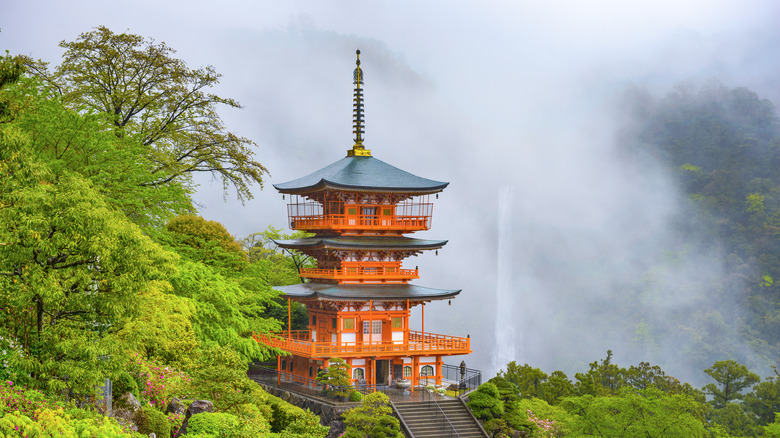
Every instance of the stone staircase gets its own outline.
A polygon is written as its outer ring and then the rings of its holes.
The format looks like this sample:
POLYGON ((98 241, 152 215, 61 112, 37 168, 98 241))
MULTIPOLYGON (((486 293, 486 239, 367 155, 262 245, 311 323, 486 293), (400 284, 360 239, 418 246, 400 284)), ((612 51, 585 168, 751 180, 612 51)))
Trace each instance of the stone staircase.
POLYGON ((438 401, 439 406, 456 430, 457 434, 451 433, 452 429, 442 427, 442 416, 436 413, 438 409, 436 405, 423 402, 393 402, 396 413, 406 424, 414 438, 438 438, 456 436, 463 438, 484 438, 489 437, 479 425, 463 402, 459 399, 438 401))

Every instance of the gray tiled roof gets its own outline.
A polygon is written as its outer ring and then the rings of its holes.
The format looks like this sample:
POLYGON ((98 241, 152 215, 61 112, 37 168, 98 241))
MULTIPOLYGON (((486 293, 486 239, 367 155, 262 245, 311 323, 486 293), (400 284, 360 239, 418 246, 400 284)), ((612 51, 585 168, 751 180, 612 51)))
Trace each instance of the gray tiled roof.
POLYGON ((447 242, 447 240, 426 240, 406 237, 394 236, 390 237, 378 236, 362 236, 358 237, 338 236, 333 237, 312 237, 300 239, 284 240, 273 240, 276 244, 284 248, 297 249, 331 248, 348 249, 379 249, 418 250, 437 249, 443 247, 447 242))
POLYGON ((278 286, 273 288, 282 292, 287 296, 292 298, 321 299, 341 301, 352 300, 373 300, 382 301, 407 300, 441 300, 451 298, 459 294, 462 290, 453 290, 435 289, 409 284, 365 285, 334 284, 309 282, 311 283, 302 283, 286 286, 278 286))
POLYGON ((397 168, 371 156, 352 156, 346 157, 308 175, 291 181, 273 185, 277 190, 283 193, 292 193, 307 192, 325 188, 365 190, 392 192, 412 192, 422 194, 440 192, 450 183, 431 180, 417 176, 397 168))

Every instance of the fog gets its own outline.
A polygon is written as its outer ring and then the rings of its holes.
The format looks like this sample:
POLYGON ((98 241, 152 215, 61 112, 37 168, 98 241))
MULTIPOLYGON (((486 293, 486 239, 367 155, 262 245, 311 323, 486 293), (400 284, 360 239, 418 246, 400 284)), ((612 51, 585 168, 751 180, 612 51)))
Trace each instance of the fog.
MULTIPOLYGON (((650 360, 681 379, 699 379, 701 364, 680 361, 678 352, 690 347, 681 336, 646 338, 647 328, 664 326, 672 314, 701 311, 707 299, 701 293, 680 291, 679 285, 718 279, 721 255, 714 244, 704 251, 691 247, 687 263, 664 262, 663 251, 677 243, 672 223, 680 212, 681 198, 666 171, 649 157, 627 156, 617 139, 626 118, 618 102, 627 88, 639 87, 660 97, 682 80, 704 81, 715 77, 728 86, 745 86, 776 103, 780 101, 779 8, 774 1, 598 2, 458 2, 285 2, 255 1, 170 3, 142 1, 125 4, 85 1, 74 7, 58 2, 27 1, 0 5, 0 48, 57 63, 62 52, 56 44, 102 24, 117 32, 126 30, 166 42, 192 67, 212 64, 223 76, 216 93, 237 99, 245 108, 221 111, 229 129, 258 143, 257 157, 271 172, 262 191, 256 187, 254 199, 242 205, 232 192, 223 197, 221 182, 202 177, 196 197, 202 216, 222 222, 237 237, 286 224, 285 203, 270 185, 296 178, 342 158, 351 146, 352 73, 355 49, 360 49, 365 80, 366 146, 379 159, 423 177, 451 182, 435 203, 433 229, 414 237, 450 240, 438 255, 426 254, 407 260, 407 266, 419 265, 423 286, 463 290, 456 299, 427 305, 425 330, 471 338, 474 351, 465 361, 490 377, 509 359, 551 371, 580 372, 611 349, 622 366, 650 360), (653 297, 631 297, 631 284, 652 281, 653 297), (500 233, 499 212, 502 208, 507 218, 500 233), (507 292, 497 306, 501 281, 507 292)), ((734 338, 735 351, 749 351, 734 338)))

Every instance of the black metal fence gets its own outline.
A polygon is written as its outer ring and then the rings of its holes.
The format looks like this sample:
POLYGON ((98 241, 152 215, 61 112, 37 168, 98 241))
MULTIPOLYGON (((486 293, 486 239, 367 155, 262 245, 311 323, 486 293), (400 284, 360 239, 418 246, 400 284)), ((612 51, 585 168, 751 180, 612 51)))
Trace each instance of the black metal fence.
POLYGON ((462 395, 477 389, 481 385, 482 381, 481 371, 464 367, 445 364, 442 364, 442 377, 445 381, 456 382, 458 383, 458 396, 462 395))
MULTIPOLYGON (((323 398, 338 402, 345 402, 349 400, 335 394, 350 394, 356 391, 364 395, 379 391, 384 392, 392 398, 393 393, 400 392, 397 388, 381 385, 370 385, 363 383, 359 383, 354 386, 341 386, 324 384, 314 379, 308 378, 282 371, 276 371, 275 363, 249 364, 248 376, 256 382, 274 386, 318 398, 323 398)), ((478 370, 444 364, 442 364, 442 381, 451 383, 450 390, 456 392, 460 396, 476 389, 481 383, 481 372, 478 370)), ((432 378, 421 373, 419 382, 423 387, 432 378)), ((418 393, 427 393, 423 388, 418 393)), ((432 394, 427 400, 433 400, 432 394)), ((406 392, 400 391, 408 395, 408 388, 406 392)))

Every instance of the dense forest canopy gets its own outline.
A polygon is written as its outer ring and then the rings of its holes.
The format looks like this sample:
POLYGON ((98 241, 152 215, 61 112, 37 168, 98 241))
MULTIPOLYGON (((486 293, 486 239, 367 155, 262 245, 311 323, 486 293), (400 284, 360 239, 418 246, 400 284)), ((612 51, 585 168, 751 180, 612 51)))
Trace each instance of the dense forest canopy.
POLYGON ((686 287, 698 288, 701 299, 698 314, 682 316, 672 322, 696 332, 701 343, 688 353, 699 356, 702 370, 706 364, 727 357, 736 358, 764 371, 780 360, 780 285, 774 281, 780 277, 780 155, 780 123, 774 104, 745 88, 730 88, 713 80, 698 87, 688 82, 679 84, 663 98, 658 99, 641 90, 632 90, 626 103, 632 116, 621 136, 621 142, 627 146, 626 151, 636 157, 652 156, 666 166, 684 197, 681 211, 673 221, 679 245, 668 250, 683 260, 694 257, 696 252, 712 251, 721 254, 721 266, 715 267, 723 274, 708 281, 691 284, 686 287))

